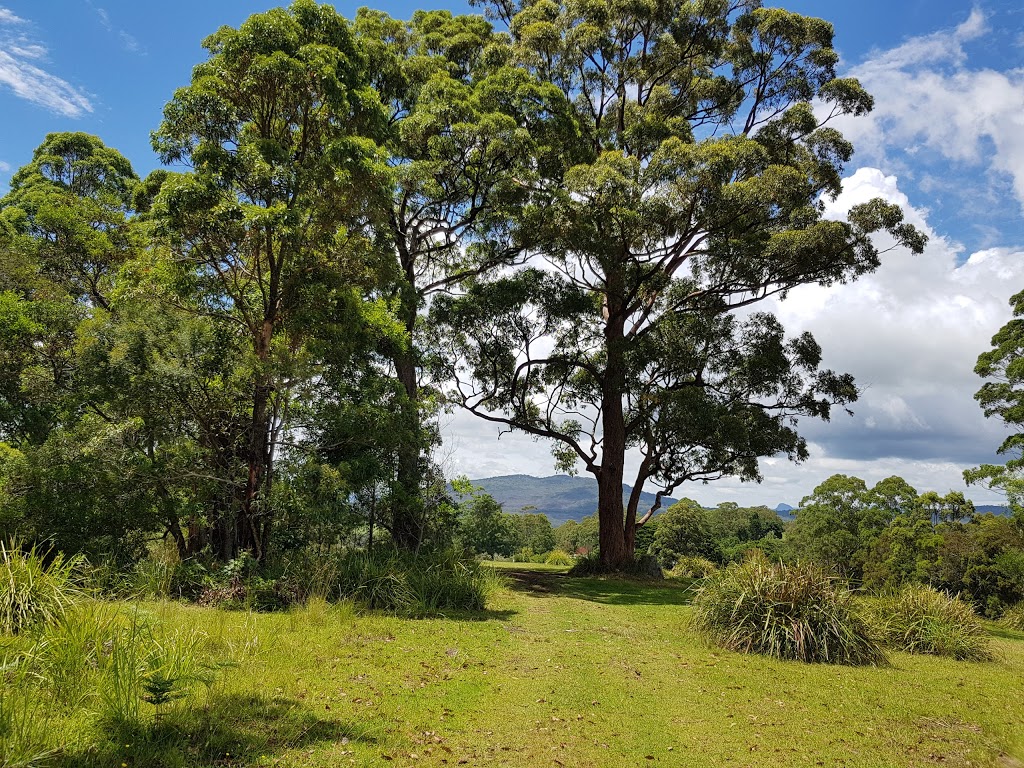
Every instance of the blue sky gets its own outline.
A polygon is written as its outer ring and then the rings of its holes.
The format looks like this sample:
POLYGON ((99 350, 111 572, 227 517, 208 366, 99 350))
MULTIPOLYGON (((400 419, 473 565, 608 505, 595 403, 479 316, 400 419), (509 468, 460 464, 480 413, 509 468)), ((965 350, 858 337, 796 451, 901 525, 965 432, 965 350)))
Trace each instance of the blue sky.
MULTIPOLYGON (((897 472, 922 489, 960 488, 960 469, 989 459, 1005 431, 983 419, 971 396, 980 383, 972 373, 975 358, 1009 314, 1006 299, 1024 286, 1024 9, 1011 0, 863 0, 856 2, 790 1, 784 7, 833 21, 844 73, 858 76, 877 100, 870 118, 843 121, 839 126, 858 148, 843 196, 833 206, 837 216, 848 205, 879 194, 903 205, 909 217, 932 234, 928 252, 920 258, 893 252, 878 273, 849 287, 799 290, 775 309, 793 331, 811 329, 825 348, 827 365, 853 373, 865 391, 853 417, 838 416, 830 425, 805 424, 814 456, 800 468, 776 461, 764 462, 765 483, 759 487, 726 482, 685 491, 702 501, 795 502, 829 474, 841 471, 876 480, 897 472)), ((87 131, 124 153, 142 176, 158 165, 148 140, 175 88, 187 83, 191 68, 205 57, 200 40, 222 24, 234 25, 276 3, 250 0, 178 0, 172 3, 131 0, 0 0, 0 193, 48 131, 87 131)), ((551 474, 547 448, 526 438, 502 437, 467 416, 455 415, 445 425, 448 441, 444 456, 450 470, 476 477, 517 472, 551 474)), ((466 2, 403 2, 392 0, 375 4, 395 16, 407 17, 419 6, 469 10, 466 2)), ((341 14, 352 17, 358 4, 336 3, 341 14)), ((993 500, 984 493, 972 492, 978 500, 993 500)))

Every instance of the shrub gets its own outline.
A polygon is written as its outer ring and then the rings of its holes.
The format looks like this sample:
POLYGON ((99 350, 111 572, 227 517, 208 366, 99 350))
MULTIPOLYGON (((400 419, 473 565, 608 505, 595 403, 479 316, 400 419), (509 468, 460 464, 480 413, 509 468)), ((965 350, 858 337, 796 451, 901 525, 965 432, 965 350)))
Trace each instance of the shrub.
POLYGON ((488 597, 500 581, 492 570, 453 551, 412 556, 381 549, 371 553, 352 551, 338 557, 336 569, 337 579, 330 595, 331 599, 347 599, 364 608, 387 611, 419 614, 450 610, 482 610, 488 597))
POLYGON ((82 594, 75 581, 76 572, 83 562, 81 557, 66 558, 59 552, 47 566, 35 547, 23 553, 14 541, 9 546, 0 541, 0 633, 15 634, 34 624, 57 621, 78 598, 82 594))
POLYGON ((575 562, 575 558, 568 553, 562 550, 553 550, 545 556, 544 561, 546 564, 557 565, 565 565, 572 566, 575 562))
POLYGON ((675 565, 669 573, 670 578, 702 579, 716 573, 719 569, 716 563, 706 558, 698 556, 685 556, 678 559, 675 565))
POLYGON ((518 563, 527 563, 532 562, 534 555, 535 554, 531 548, 527 547, 523 547, 515 551, 512 556, 512 561, 518 563))
POLYGON ((1024 631, 1024 602, 1013 605, 1005 611, 999 623, 1008 628, 1020 631, 1024 631))
POLYGON ((698 590, 693 602, 692 623, 697 630, 724 648, 746 653, 757 653, 781 659, 848 664, 883 664, 886 660, 883 650, 873 637, 868 624, 859 614, 852 595, 843 583, 819 567, 809 564, 790 566, 771 562, 758 553, 707 578, 698 590))
POLYGON ((591 552, 576 559, 567 574, 576 577, 584 577, 614 574, 637 578, 659 580, 664 578, 658 559, 651 555, 638 555, 617 568, 612 568, 603 563, 598 552, 591 552))
POLYGON ((970 605, 963 601, 926 586, 908 586, 899 591, 867 601, 868 615, 878 636, 888 647, 904 652, 949 656, 959 660, 985 660, 991 658, 986 631, 970 605))

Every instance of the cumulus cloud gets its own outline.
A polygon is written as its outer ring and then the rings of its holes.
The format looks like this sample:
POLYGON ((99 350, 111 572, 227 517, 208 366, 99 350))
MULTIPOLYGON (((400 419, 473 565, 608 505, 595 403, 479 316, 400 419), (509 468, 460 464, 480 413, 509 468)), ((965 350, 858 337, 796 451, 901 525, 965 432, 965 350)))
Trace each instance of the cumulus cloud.
MULTIPOLYGON (((1024 210, 1024 69, 997 70, 971 67, 967 47, 990 32, 985 15, 976 7, 965 22, 952 29, 910 39, 890 50, 878 52, 850 70, 875 98, 875 109, 868 117, 837 119, 836 124, 858 149, 859 157, 882 167, 910 170, 932 158, 986 170, 991 176, 989 188, 1007 181, 1020 208, 1024 210)), ((938 191, 934 180, 922 175, 922 189, 938 191)), ((990 205, 992 196, 981 194, 982 205, 990 205)), ((978 199, 977 189, 971 189, 969 194, 978 199)))
MULTIPOLYGON (((902 207, 908 219, 931 237, 925 253, 917 256, 898 248, 884 255, 881 269, 851 284, 827 287, 805 286, 792 291, 786 299, 761 307, 776 313, 790 334, 811 331, 824 349, 824 366, 853 374, 863 392, 851 416, 839 411, 829 423, 803 419, 799 430, 809 440, 812 459, 798 466, 783 459, 762 460, 763 483, 758 485, 729 480, 678 489, 677 494, 692 496, 706 505, 731 500, 749 504, 785 502, 795 504, 831 473, 855 474, 872 483, 897 473, 922 490, 963 489, 962 469, 996 459, 995 450, 1006 434, 1000 423, 985 419, 973 396, 982 381, 972 372, 978 355, 990 346, 991 336, 1010 318, 1009 297, 1024 286, 1024 249, 994 248, 971 253, 965 260, 960 248, 930 228, 925 211, 914 207, 900 189, 897 178, 874 168, 861 168, 845 181, 843 194, 828 206, 828 216, 841 217, 854 205, 879 196, 902 207)), ((520 473, 542 476, 554 473, 548 443, 517 434, 499 436, 496 427, 459 412, 445 424, 447 469, 475 477, 520 473)), ((998 497, 973 488, 970 495, 980 501, 999 502, 998 497)), ((887 250, 892 241, 881 236, 877 246, 887 250)), ((633 456, 626 471, 636 467, 639 457, 633 456)))
POLYGON ((81 90, 43 68, 47 52, 46 47, 28 34, 28 23, 6 8, 0 7, 0 87, 7 87, 18 97, 67 117, 79 117, 94 110, 90 100, 81 90))

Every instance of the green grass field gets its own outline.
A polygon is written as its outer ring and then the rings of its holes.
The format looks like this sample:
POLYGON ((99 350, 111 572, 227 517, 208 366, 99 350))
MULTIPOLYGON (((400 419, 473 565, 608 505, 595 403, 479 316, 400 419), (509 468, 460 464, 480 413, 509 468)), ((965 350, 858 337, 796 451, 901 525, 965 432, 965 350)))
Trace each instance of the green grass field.
POLYGON ((232 663, 212 688, 155 714, 147 727, 114 740, 83 712, 52 715, 47 727, 70 745, 54 764, 62 767, 193 766, 673 766, 1020 766, 1024 749, 1024 633, 993 631, 994 662, 971 663, 895 654, 890 668, 853 668, 774 661, 715 650, 687 630, 689 591, 677 584, 649 585, 611 580, 573 579, 548 569, 504 568, 509 588, 500 591, 485 614, 416 620, 377 615, 357 616, 349 607, 315 607, 286 614, 245 614, 170 603, 143 605, 162 622, 207 633, 217 656, 232 663))

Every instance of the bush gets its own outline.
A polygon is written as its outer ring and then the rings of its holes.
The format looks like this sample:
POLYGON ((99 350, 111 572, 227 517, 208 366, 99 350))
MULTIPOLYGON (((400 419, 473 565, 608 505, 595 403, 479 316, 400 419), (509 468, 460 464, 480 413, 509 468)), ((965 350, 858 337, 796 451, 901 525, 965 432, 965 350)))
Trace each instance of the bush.
POLYGON ((498 577, 488 568, 453 551, 415 556, 406 556, 390 550, 379 549, 371 553, 351 550, 336 559, 336 580, 329 598, 351 600, 362 608, 418 614, 429 614, 447 610, 483 610, 487 598, 498 584, 498 577))
POLYGON ((568 553, 562 550, 553 550, 545 556, 544 561, 546 564, 557 565, 565 565, 572 566, 575 562, 575 558, 568 553))
POLYGON ((515 551, 512 556, 512 561, 518 563, 528 563, 533 561, 535 554, 531 548, 527 547, 523 547, 515 551))
POLYGON ((76 572, 84 562, 79 556, 67 559, 59 552, 46 566, 42 557, 34 547, 26 553, 21 551, 16 541, 7 546, 0 541, 0 634, 17 634, 31 625, 56 621, 63 617, 66 611, 79 597, 81 593, 75 581, 76 572))
POLYGON ((698 556, 685 556, 678 559, 675 565, 669 573, 670 578, 700 579, 710 576, 719 570, 718 565, 712 561, 706 558, 698 556))
POLYGON ((868 624, 859 614, 852 595, 843 583, 819 567, 810 564, 790 566, 771 562, 758 553, 707 578, 698 590, 693 602, 692 623, 697 630, 724 648, 745 653, 757 653, 781 659, 848 664, 883 664, 886 660, 883 650, 872 635, 868 624))
POLYGON ((617 568, 612 568, 603 563, 598 552, 593 552, 577 558, 567 574, 576 577, 584 577, 616 574, 636 578, 658 580, 665 578, 657 558, 651 555, 639 555, 628 561, 617 568))
POLYGON ((986 660, 991 658, 986 631, 970 605, 963 601, 926 586, 908 586, 899 591, 867 601, 868 615, 878 636, 890 648, 904 652, 949 656, 959 660, 986 660))
POLYGON ((1017 603, 1005 611, 1000 621, 1001 625, 1013 630, 1024 631, 1024 603, 1017 603))

